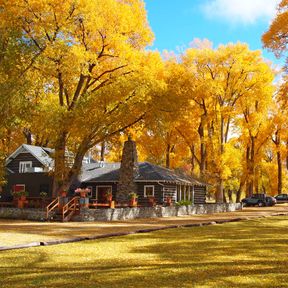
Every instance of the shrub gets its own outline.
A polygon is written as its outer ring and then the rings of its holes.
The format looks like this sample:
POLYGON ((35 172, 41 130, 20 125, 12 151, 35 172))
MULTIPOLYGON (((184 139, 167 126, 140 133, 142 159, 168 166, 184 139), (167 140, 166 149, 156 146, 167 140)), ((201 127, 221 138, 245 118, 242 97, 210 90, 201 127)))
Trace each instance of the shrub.
POLYGON ((27 191, 19 191, 15 192, 12 192, 12 195, 15 197, 27 196, 26 197, 29 195, 29 192, 27 191))
POLYGON ((182 200, 178 202, 176 202, 176 206, 183 206, 192 205, 192 201, 188 200, 182 200))
POLYGON ((129 193, 129 199, 135 198, 136 200, 138 197, 138 195, 136 193, 132 192, 133 193, 129 193))

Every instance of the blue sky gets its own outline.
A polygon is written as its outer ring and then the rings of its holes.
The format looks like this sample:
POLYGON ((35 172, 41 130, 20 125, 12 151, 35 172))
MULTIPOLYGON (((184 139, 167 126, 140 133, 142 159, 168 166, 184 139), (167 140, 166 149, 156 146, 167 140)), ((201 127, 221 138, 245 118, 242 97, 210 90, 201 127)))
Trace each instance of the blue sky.
POLYGON ((188 45, 196 38, 203 39, 207 39, 213 42, 213 47, 216 48, 219 44, 236 43, 237 41, 244 42, 249 44, 250 49, 254 50, 259 49, 263 50, 264 57, 276 63, 281 63, 282 60, 277 60, 272 54, 262 48, 261 36, 267 29, 276 12, 276 6, 279 0, 144 0, 146 4, 146 9, 148 12, 148 19, 155 36, 155 40, 152 49, 175 51, 182 51, 190 46, 188 45))

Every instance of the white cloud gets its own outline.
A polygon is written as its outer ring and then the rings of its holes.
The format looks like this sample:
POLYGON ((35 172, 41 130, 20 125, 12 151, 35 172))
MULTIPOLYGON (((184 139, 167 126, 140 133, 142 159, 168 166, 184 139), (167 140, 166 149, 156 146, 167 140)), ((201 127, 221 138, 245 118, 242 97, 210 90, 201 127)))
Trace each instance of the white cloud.
POLYGON ((240 23, 247 24, 251 24, 260 19, 265 19, 268 21, 272 20, 276 13, 276 7, 280 0, 209 0, 201 7, 206 16, 210 18, 220 18, 227 21, 240 23))

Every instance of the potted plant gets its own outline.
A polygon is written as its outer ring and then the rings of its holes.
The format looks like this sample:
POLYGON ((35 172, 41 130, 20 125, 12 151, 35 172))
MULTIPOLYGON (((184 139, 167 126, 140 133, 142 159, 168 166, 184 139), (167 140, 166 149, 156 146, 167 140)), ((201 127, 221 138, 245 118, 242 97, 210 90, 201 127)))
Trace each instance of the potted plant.
POLYGON ((77 188, 75 191, 75 193, 80 195, 81 198, 86 198, 88 193, 90 192, 90 189, 88 188, 77 188))
POLYGON ((14 193, 13 191, 13 196, 19 200, 24 201, 26 200, 26 197, 30 194, 26 191, 15 191, 14 193))
POLYGON ((67 197, 67 190, 65 189, 63 189, 60 194, 62 198, 63 197, 67 197))
POLYGON ((47 197, 48 193, 44 191, 43 191, 41 192, 40 193, 40 197, 43 199, 47 197))
POLYGON ((168 196, 167 198, 166 196, 166 204, 167 206, 171 206, 172 204, 172 197, 168 196))
POLYGON ((21 191, 20 194, 20 198, 22 201, 26 201, 26 197, 30 196, 28 195, 30 194, 26 191, 21 191))
POLYGON ((138 195, 136 193, 132 192, 133 193, 129 193, 129 206, 133 207, 137 207, 137 203, 138 195))
POLYGON ((41 191, 39 195, 40 195, 41 199, 41 204, 40 202, 41 208, 44 208, 45 202, 45 198, 47 197, 48 193, 44 191, 41 191))
POLYGON ((15 197, 17 201, 16 204, 17 202, 17 207, 20 208, 24 208, 24 204, 29 202, 26 199, 26 197, 30 194, 26 191, 16 191, 12 193, 13 195, 13 197, 15 197))
POLYGON ((90 189, 88 188, 85 188, 81 189, 80 193, 80 197, 85 198, 87 197, 87 195, 90 191, 90 189))
POLYGON ((111 202, 112 200, 112 192, 109 191, 105 193, 105 197, 107 202, 111 202))
POLYGON ((149 206, 154 207, 156 203, 155 201, 155 197, 153 196, 148 196, 148 200, 149 206))

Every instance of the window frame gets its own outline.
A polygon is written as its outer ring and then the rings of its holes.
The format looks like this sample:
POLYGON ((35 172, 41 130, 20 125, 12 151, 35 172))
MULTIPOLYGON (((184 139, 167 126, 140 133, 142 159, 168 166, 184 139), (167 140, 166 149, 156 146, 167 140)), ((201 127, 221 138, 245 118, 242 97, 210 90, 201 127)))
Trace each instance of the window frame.
POLYGON ((12 188, 12 191, 15 192, 26 191, 26 184, 14 184, 12 188), (17 189, 16 190, 16 185, 18 187, 22 187, 21 190, 17 189))
POLYGON ((19 173, 26 173, 26 169, 28 168, 32 168, 33 166, 32 161, 19 161, 19 173), (27 167, 27 165, 28 164, 31 166, 27 167))
POLYGON ((144 197, 146 198, 150 197, 154 197, 155 195, 155 185, 144 185, 144 197), (152 195, 149 195, 147 196, 146 188, 147 189, 148 188, 152 188, 152 195))
POLYGON ((101 188, 111 188, 111 193, 113 193, 113 189, 112 185, 98 185, 100 186, 96 186, 96 196, 95 194, 96 198, 94 199, 98 200, 98 187, 101 188))

